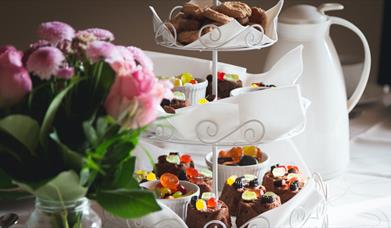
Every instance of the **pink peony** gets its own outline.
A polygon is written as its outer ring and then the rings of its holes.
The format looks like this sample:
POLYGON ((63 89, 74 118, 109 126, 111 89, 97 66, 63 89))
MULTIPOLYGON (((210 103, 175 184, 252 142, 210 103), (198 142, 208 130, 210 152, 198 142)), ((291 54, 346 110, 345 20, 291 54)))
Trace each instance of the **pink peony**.
POLYGON ((91 60, 92 62, 96 62, 100 60, 104 60, 109 63, 112 63, 116 61, 121 61, 122 57, 121 54, 116 47, 116 46, 108 42, 102 41, 93 41, 87 46, 86 53, 87 58, 91 60))
POLYGON ((114 61, 110 63, 110 64, 112 68, 117 74, 118 75, 128 75, 132 73, 137 69, 135 60, 134 59, 133 55, 126 47, 122 46, 116 46, 117 50, 118 50, 121 57, 121 58, 114 61))
POLYGON ((97 28, 91 28, 87 29, 80 32, 87 32, 94 35, 95 36, 97 40, 103 41, 107 41, 109 42, 114 40, 114 34, 109 31, 105 29, 97 28))
POLYGON ((54 47, 42 47, 33 52, 30 56, 27 61, 27 69, 32 72, 41 79, 46 80, 50 79, 52 75, 56 75, 65 58, 62 52, 58 49, 54 47))
POLYGON ((74 68, 70 67, 63 67, 61 68, 57 71, 56 77, 57 76, 58 78, 67 79, 65 80, 72 78, 74 75, 74 68))
POLYGON ((148 69, 149 71, 153 71, 153 64, 150 58, 146 56, 144 52, 140 49, 136 47, 128 47, 129 51, 133 54, 134 58, 137 62, 139 64, 144 68, 148 69))
POLYGON ((22 63, 22 53, 18 51, 12 46, 6 46, 4 47, 0 47, 0 107, 13 105, 17 103, 27 94, 32 90, 32 83, 29 75, 27 71, 23 68, 22 63))
POLYGON ((37 33, 40 39, 46 40, 50 42, 51 44, 56 45, 61 41, 65 40, 69 40, 70 41, 74 38, 75 34, 75 30, 69 25, 65 23, 57 21, 52 21, 54 22, 49 22, 43 23, 38 27, 37 33))

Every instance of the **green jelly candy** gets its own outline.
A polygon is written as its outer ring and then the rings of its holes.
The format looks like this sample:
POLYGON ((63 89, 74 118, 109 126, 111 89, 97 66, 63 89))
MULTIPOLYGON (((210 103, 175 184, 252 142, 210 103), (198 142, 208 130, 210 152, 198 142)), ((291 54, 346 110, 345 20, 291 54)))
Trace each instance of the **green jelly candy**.
POLYGON ((178 198, 182 197, 182 192, 178 191, 176 192, 172 195, 174 198, 178 198))
POLYGON ((215 198, 215 194, 212 192, 204 192, 201 197, 201 199, 205 200, 206 201, 213 197, 214 198, 215 198))
POLYGON ((202 168, 198 169, 199 173, 206 177, 211 178, 212 178, 213 174, 212 171, 211 171, 207 169, 202 168))
POLYGON ((256 193, 252 191, 247 191, 247 190, 243 192, 242 195, 242 199, 246 201, 252 201, 257 199, 257 197, 256 193))
POLYGON ((225 80, 234 81, 236 81, 240 80, 239 75, 235 74, 225 74, 224 77, 225 80))
POLYGON ((180 157, 177 155, 169 155, 166 157, 166 161, 170 163, 179 165, 180 163, 180 157))
POLYGON ((178 100, 185 101, 186 99, 186 97, 184 93, 179 91, 175 91, 173 94, 174 98, 178 100))

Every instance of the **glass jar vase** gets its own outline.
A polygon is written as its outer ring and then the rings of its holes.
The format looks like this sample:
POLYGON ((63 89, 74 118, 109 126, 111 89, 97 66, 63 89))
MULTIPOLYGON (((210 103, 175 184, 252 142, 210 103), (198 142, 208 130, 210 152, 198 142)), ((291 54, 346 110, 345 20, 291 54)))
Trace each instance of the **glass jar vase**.
POLYGON ((101 228, 101 220, 95 211, 91 208, 88 198, 81 198, 77 200, 71 201, 58 201, 46 200, 37 198, 35 203, 35 207, 33 212, 29 218, 27 222, 27 227, 30 228, 101 228))

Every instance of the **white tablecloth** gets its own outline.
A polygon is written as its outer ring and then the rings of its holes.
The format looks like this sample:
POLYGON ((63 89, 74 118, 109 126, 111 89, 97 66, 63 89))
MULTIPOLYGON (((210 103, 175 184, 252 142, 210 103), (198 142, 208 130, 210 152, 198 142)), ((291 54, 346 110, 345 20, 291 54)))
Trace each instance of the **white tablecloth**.
MULTIPOLYGON (((341 176, 327 182, 328 188, 328 227, 391 227, 391 105, 386 109, 382 103, 379 103, 370 105, 359 107, 360 112, 359 116, 351 120, 351 162, 346 173, 341 176)), ((25 217, 29 214, 32 205, 31 201, 26 203, 22 202, 8 204, 0 203, 0 215, 7 212, 14 211, 25 217)), ((104 222, 106 227, 116 227, 104 222)))

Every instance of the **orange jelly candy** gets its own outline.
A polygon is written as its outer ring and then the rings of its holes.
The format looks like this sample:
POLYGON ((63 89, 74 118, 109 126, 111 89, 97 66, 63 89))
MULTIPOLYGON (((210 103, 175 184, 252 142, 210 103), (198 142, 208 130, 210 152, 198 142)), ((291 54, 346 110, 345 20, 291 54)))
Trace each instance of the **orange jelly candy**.
POLYGON ((217 207, 217 203, 218 203, 216 199, 213 197, 211 197, 211 198, 207 200, 207 207, 210 208, 215 208, 217 207))
POLYGON ((194 168, 188 167, 190 168, 186 168, 186 175, 191 178, 194 177, 195 177, 199 176, 199 172, 194 168))
POLYGON ((162 186, 168 188, 172 191, 176 191, 179 184, 179 180, 178 177, 170 173, 164 173, 160 178, 160 182, 162 186))
POLYGON ((229 155, 227 151, 221 150, 219 153, 218 157, 229 157, 229 155))
POLYGON ((243 148, 239 147, 234 147, 228 152, 230 156, 230 158, 231 156, 234 161, 239 161, 242 157, 244 153, 243 148))
POLYGON ((192 161, 192 157, 190 155, 186 154, 182 155, 180 158, 180 162, 185 163, 186 163, 186 164, 191 162, 192 161))

